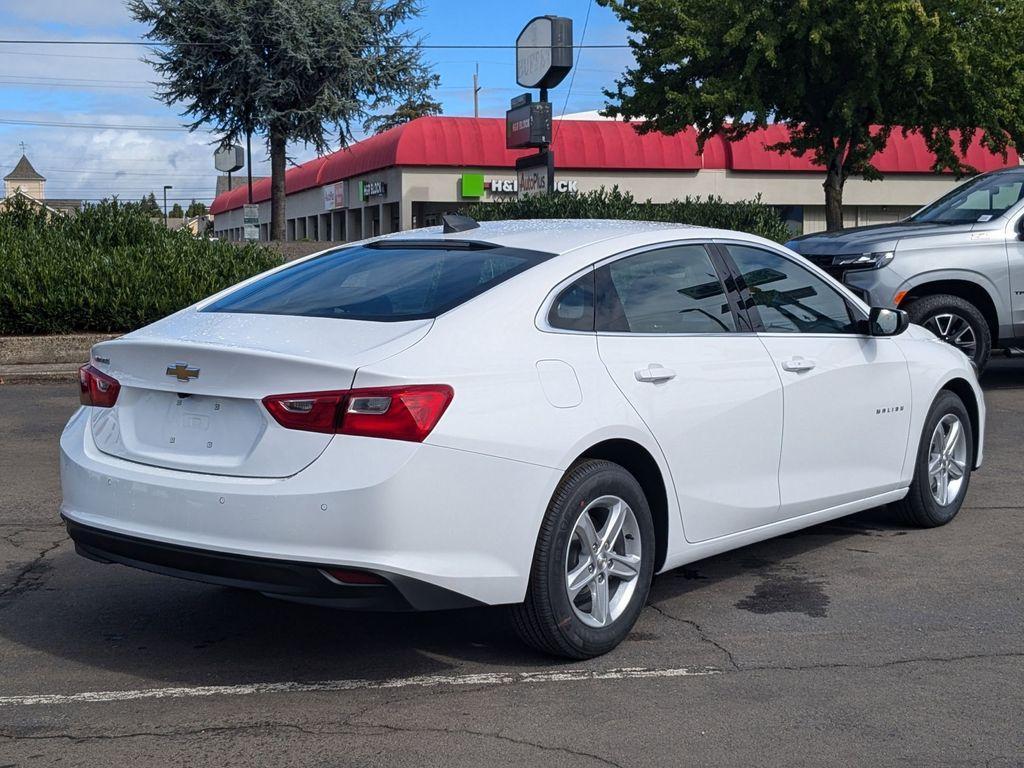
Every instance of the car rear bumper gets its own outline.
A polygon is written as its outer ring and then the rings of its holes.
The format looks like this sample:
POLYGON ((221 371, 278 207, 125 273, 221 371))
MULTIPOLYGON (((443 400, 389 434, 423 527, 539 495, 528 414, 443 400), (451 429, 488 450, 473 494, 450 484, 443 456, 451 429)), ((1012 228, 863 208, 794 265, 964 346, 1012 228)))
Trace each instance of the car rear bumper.
POLYGON ((102 453, 92 440, 87 407, 72 417, 61 438, 62 517, 80 532, 82 554, 203 581, 227 578, 235 585, 298 598, 319 597, 320 580, 306 569, 334 566, 381 574, 411 607, 437 607, 433 595, 416 596, 431 586, 481 604, 515 603, 523 600, 541 520, 561 473, 556 469, 436 446, 348 436, 334 440, 317 461, 298 474, 285 478, 238 478, 147 466, 102 453), (316 585, 315 595, 289 593, 316 585))
POLYGON ((395 574, 375 573, 385 582, 380 584, 345 584, 330 576, 331 566, 235 555, 151 541, 86 526, 64 517, 65 524, 79 554, 96 562, 120 564, 164 575, 218 585, 248 589, 275 596, 327 603, 336 607, 363 610, 399 611, 412 610, 437 610, 478 606, 479 602, 442 588, 395 574))

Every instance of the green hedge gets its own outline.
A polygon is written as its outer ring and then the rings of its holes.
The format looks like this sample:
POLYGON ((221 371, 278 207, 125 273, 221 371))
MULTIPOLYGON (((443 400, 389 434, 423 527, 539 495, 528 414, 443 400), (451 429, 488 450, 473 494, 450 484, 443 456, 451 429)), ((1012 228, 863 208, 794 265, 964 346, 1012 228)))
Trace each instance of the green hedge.
POLYGON ((24 199, 16 196, 0 214, 0 334, 36 334, 84 331, 119 332, 143 326, 250 276, 280 264, 281 257, 263 246, 242 246, 195 237, 185 231, 170 231, 151 220, 137 205, 108 202, 88 207, 77 216, 50 216, 29 206, 24 199))
POLYGON ((663 204, 636 201, 631 194, 622 192, 615 186, 610 190, 602 189, 585 193, 558 193, 547 196, 474 204, 466 208, 465 213, 479 221, 486 220, 566 218, 571 219, 620 219, 679 223, 742 231, 759 235, 778 242, 783 242, 791 238, 792 234, 783 219, 775 209, 761 202, 759 198, 729 204, 718 197, 696 198, 689 197, 663 204))

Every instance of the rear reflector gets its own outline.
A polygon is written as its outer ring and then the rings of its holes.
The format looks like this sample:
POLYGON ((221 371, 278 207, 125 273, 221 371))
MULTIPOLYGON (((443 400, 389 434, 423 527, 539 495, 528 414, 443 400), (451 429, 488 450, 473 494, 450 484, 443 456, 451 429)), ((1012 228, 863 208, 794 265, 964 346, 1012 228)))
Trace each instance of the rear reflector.
POLYGON ((426 438, 440 419, 454 396, 452 388, 446 385, 414 385, 343 391, 301 393, 269 396, 263 399, 265 407, 278 423, 289 429, 327 433, 345 434, 420 442, 426 438))
POLYGON ((327 569, 322 571, 332 579, 343 584, 358 585, 386 585, 388 582, 382 577, 370 572, 347 569, 327 569))
POLYGON ((112 407, 115 403, 119 394, 120 386, 116 379, 100 371, 90 364, 86 364, 79 369, 80 400, 83 405, 98 407, 112 407))

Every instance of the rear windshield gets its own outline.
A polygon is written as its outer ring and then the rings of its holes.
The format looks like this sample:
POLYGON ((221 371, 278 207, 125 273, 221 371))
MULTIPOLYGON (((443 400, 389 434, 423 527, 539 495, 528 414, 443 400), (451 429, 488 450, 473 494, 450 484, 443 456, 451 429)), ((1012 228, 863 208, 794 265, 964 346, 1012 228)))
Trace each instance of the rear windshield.
POLYGON ((341 248, 274 273, 232 293, 210 305, 203 311, 393 321, 433 318, 548 258, 551 254, 474 243, 383 241, 366 245, 341 248))

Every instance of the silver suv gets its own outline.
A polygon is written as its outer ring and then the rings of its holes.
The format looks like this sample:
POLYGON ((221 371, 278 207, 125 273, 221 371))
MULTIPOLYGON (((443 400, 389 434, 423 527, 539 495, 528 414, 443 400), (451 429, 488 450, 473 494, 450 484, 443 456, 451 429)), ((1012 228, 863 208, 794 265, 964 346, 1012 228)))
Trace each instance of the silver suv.
POLYGON ((900 223, 805 235, 786 244, 845 283, 871 306, 899 307, 908 311, 911 321, 925 327, 962 350, 982 371, 994 346, 1011 352, 1024 345, 1024 168, 1011 168, 976 176, 900 223))

